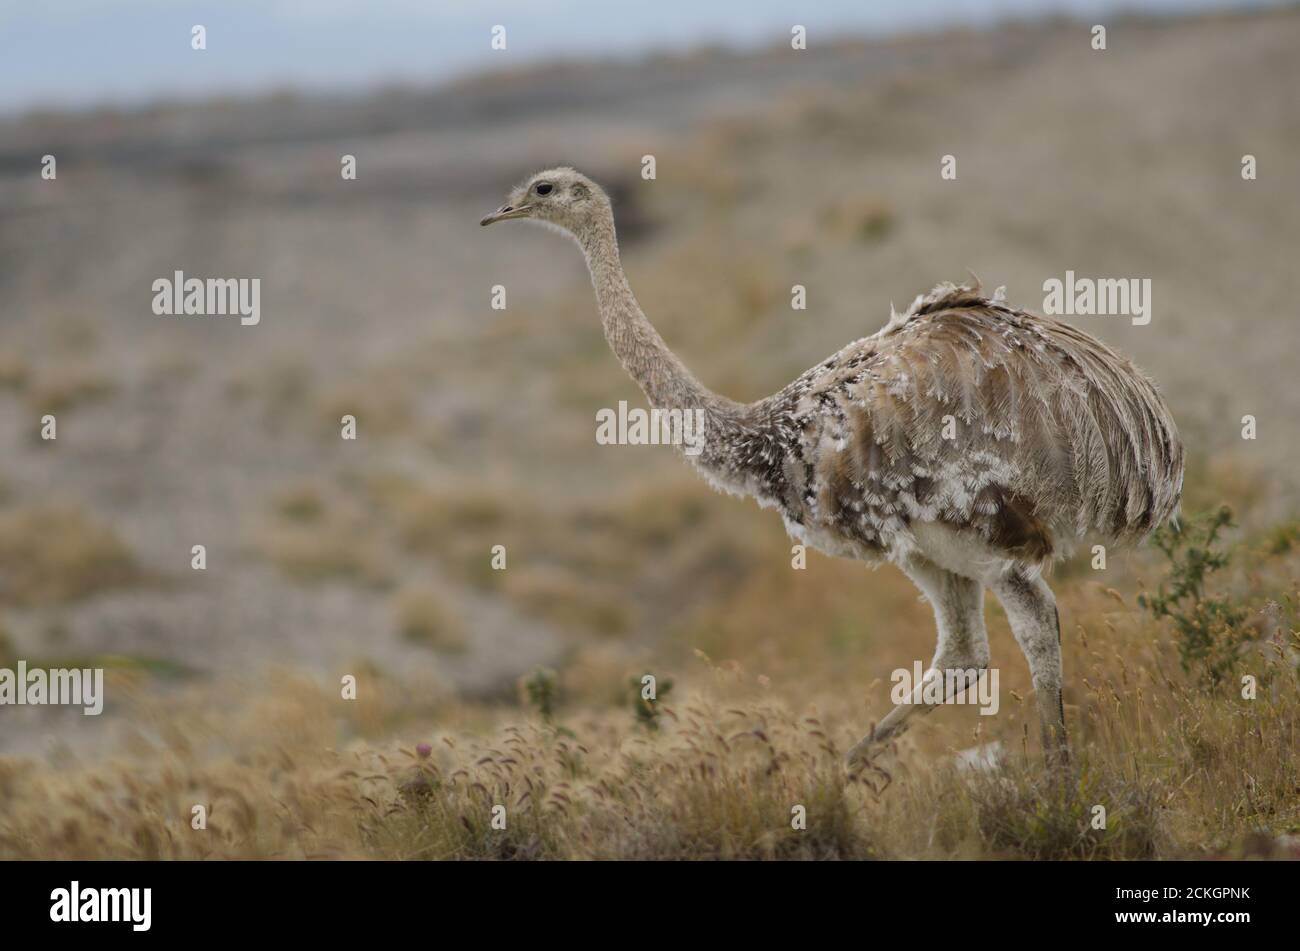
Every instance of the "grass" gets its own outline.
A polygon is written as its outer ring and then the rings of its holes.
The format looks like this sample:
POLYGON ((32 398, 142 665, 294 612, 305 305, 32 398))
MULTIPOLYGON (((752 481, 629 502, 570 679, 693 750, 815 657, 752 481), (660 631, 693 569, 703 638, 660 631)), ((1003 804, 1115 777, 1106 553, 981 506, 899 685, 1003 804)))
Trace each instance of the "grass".
POLYGON ((282 490, 272 501, 272 516, 257 531, 257 542, 262 553, 291 581, 307 584, 338 581, 372 587, 382 587, 389 583, 389 572, 379 541, 367 532, 365 512, 346 501, 328 497, 324 490, 311 483, 300 483, 282 490))
POLYGON ((111 527, 74 505, 50 502, 22 506, 0 512, 0 596, 9 604, 24 607, 56 604, 85 597, 102 591, 136 585, 142 577, 133 556, 111 527))
MULTIPOLYGON (((115 384, 100 370, 85 360, 79 360, 56 365, 44 370, 28 381, 26 400, 31 412, 38 414, 56 414, 93 400, 99 399, 114 390, 115 384)), ((11 368, 8 372, 10 381, 16 383, 15 373, 17 368, 11 368)))
POLYGON ((860 195, 846 201, 832 205, 824 210, 822 224, 847 238, 867 243, 872 243, 885 239, 897 226, 897 212, 888 199, 874 195, 860 195))
POLYGON ((20 390, 26 383, 32 371, 28 361, 22 354, 10 349, 0 349, 0 390, 20 390))
POLYGON ((324 429, 338 435, 344 415, 356 418, 357 438, 365 436, 388 436, 407 431, 412 419, 412 398, 395 379, 376 374, 373 378, 353 381, 335 386, 319 395, 315 409, 324 429))
MULTIPOLYGON (((325 729, 292 736, 295 723, 314 711, 328 723, 330 699, 306 692, 268 722, 264 745, 235 759, 202 765, 174 750, 145 767, 106 766, 63 774, 13 768, 0 776, 0 853, 8 857, 282 857, 726 859, 901 858, 1139 859, 1238 854, 1267 840, 1282 853, 1295 823, 1295 753, 1265 772, 1246 755, 1199 759, 1189 733, 1174 731, 1133 763, 1133 751, 1087 744, 1077 784, 1062 791, 1043 781, 1035 759, 1013 761, 991 774, 965 774, 937 762, 894 763, 889 788, 880 791, 846 776, 841 765, 843 726, 767 698, 725 703, 697 698, 664 710, 665 728, 647 734, 626 711, 566 716, 563 729, 538 719, 502 726, 481 737, 445 734, 422 748, 358 745, 338 754, 328 751, 325 729), (191 802, 209 805, 212 825, 201 835, 187 826, 191 802), (1098 805, 1106 809, 1106 828, 1094 830, 1091 820, 1098 805), (117 787, 131 792, 130 799, 94 795, 117 787), (505 828, 493 827, 493 809, 504 806, 505 828)), ((1249 754, 1259 754, 1248 718, 1227 718, 1215 728, 1249 754)), ((1295 740, 1296 714, 1293 689, 1284 714, 1266 718, 1295 740)))
POLYGON ((748 528, 736 535, 703 488, 679 475, 674 482, 569 506, 547 505, 527 492, 506 486, 481 485, 473 488, 441 489, 401 476, 375 476, 367 482, 375 521, 386 527, 405 556, 429 557, 454 579, 485 592, 503 595, 520 613, 543 620, 576 636, 615 637, 636 632, 651 611, 661 623, 669 596, 683 609, 721 589, 732 588, 756 560, 745 542, 752 537, 748 528), (493 570, 491 552, 497 544, 505 547, 507 570, 493 570), (688 598, 680 580, 693 579, 688 598))
MULTIPOLYGON (((547 616, 564 618, 581 604, 653 605, 675 589, 684 606, 648 612, 666 633, 652 650, 607 629, 599 639, 574 620, 575 648, 562 662, 522 677, 517 703, 475 703, 411 685, 358 663, 359 700, 341 700, 334 680, 277 677, 255 684, 179 677, 163 695, 140 687, 166 673, 147 664, 113 665, 115 702, 138 733, 115 755, 51 767, 26 758, 0 758, 0 857, 245 858, 280 857, 730 859, 919 858, 1126 859, 1293 855, 1300 832, 1300 553, 1285 525, 1227 536, 1225 519, 1134 555, 1114 553, 1104 574, 1074 566, 1055 581, 1063 617, 1067 716, 1077 760, 1071 782, 1047 783, 1040 763, 1032 687, 1001 611, 990 601, 987 622, 1002 689, 999 715, 954 706, 924 718, 861 777, 845 773, 842 753, 889 708, 888 671, 924 658, 931 645, 929 610, 899 573, 811 555, 805 570, 792 570, 787 557, 746 559, 743 549, 786 550, 776 527, 740 528, 705 491, 672 485, 550 511, 491 486, 455 495, 402 481, 378 486, 370 508, 341 506, 332 492, 307 482, 276 495, 270 517, 280 538, 299 532, 308 578, 353 542, 352 526, 380 526, 409 558, 476 550, 522 523, 527 555, 496 582, 517 604, 529 604, 528 587, 561 592, 547 616), (1232 676, 1206 677, 1198 663, 1184 664, 1183 600, 1155 615, 1139 605, 1175 595, 1194 574, 1198 596, 1221 603, 1215 635, 1234 645, 1232 676), (956 752, 995 743, 1005 752, 991 766, 961 769, 956 752), (209 829, 189 828, 195 803, 209 807, 209 829), (646 701, 639 689, 647 672, 656 677, 658 696, 646 701), (548 588, 536 580, 542 559, 554 565, 548 588)), ((71 577, 80 591, 97 590, 127 555, 86 516, 22 509, 0 516, 0 553, 32 576, 24 590, 62 598, 71 577)), ((410 640, 454 653, 472 636, 464 620, 421 584, 392 594, 393 624, 410 640)))
MULTIPOLYGON (((433 715, 412 716, 408 697, 376 672, 366 673, 360 701, 342 702, 330 686, 287 678, 231 702, 227 684, 190 686, 223 696, 218 712, 192 696, 165 717, 169 728, 132 758, 54 771, 17 760, 0 760, 0 857, 280 857, 726 859, 926 858, 1125 859, 1300 855, 1300 697, 1296 632, 1279 629, 1251 640, 1239 663, 1259 684, 1254 700, 1245 698, 1234 682, 1208 683, 1180 665, 1176 629, 1137 610, 1128 596, 1078 585, 1062 598, 1067 625, 1067 710, 1076 753, 1075 775, 1065 784, 1046 781, 1031 735, 1032 699, 1008 668, 1002 716, 963 720, 947 709, 925 719, 862 778, 846 774, 841 756, 868 723, 852 689, 754 672, 740 662, 681 657, 658 668, 659 696, 647 705, 636 691, 645 666, 606 666, 598 688, 567 689, 562 671, 537 670, 520 683, 520 707, 447 701, 433 715), (1009 752, 990 768, 958 769, 953 750, 996 740, 1009 752), (204 833, 189 828, 190 808, 207 804, 212 823, 204 833)), ((1248 616, 1272 601, 1296 605, 1300 553, 1275 553, 1264 535, 1238 541, 1219 588, 1248 616)))
POLYGON ((299 582, 310 583, 334 580, 375 584, 382 582, 382 573, 374 564, 372 554, 363 546, 355 545, 355 537, 344 524, 333 522, 321 526, 276 525, 263 532, 260 540, 263 551, 289 579, 299 582))
POLYGON ((411 587, 399 591, 395 599, 394 611, 399 632, 408 640, 445 652, 462 652, 468 645, 468 636, 463 621, 438 597, 422 587, 411 587))

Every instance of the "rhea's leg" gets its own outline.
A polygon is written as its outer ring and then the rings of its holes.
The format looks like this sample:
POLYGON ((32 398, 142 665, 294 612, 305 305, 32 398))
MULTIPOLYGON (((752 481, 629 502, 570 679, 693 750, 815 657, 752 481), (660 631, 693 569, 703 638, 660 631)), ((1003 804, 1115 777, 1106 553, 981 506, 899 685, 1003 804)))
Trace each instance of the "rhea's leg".
POLYGON ((1063 707, 1063 685, 1059 617, 1053 592, 1042 578, 1018 571, 993 585, 993 589, 1007 613, 1013 633, 1028 661, 1040 716, 1043 751, 1049 767, 1060 769, 1069 765, 1069 750, 1063 707))
POLYGON ((937 678, 943 682, 942 702, 952 702, 987 669, 990 655, 983 619, 983 587, 978 581, 941 569, 929 561, 917 558, 909 562, 904 569, 932 605, 935 615, 938 639, 934 657, 920 684, 915 685, 908 700, 895 706, 872 732, 856 744, 848 754, 850 764, 866 757, 872 749, 898 736, 917 712, 934 710, 936 686, 927 691, 926 686, 937 678), (956 676, 948 676, 948 672, 958 672, 956 676))

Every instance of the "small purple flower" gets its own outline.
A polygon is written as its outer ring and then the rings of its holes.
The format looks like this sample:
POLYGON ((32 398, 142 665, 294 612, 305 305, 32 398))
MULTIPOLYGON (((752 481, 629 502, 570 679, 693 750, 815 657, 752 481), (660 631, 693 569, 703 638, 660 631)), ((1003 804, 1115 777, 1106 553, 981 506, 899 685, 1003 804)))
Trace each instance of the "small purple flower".
POLYGON ((432 751, 432 746, 428 743, 419 743, 416 747, 416 752, 421 759, 425 759, 429 757, 432 751))

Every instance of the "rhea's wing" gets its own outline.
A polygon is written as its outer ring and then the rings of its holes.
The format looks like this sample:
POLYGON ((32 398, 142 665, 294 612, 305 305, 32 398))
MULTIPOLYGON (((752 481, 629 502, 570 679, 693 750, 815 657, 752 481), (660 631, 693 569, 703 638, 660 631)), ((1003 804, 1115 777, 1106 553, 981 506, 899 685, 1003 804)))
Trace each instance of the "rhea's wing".
POLYGON ((1054 539, 1094 531, 1119 539, 1142 536, 1176 510, 1182 483, 1182 451, 1171 416, 1150 381, 1126 359, 1070 325, 1016 311, 969 288, 950 288, 921 301, 871 343, 870 356, 849 369, 843 360, 822 367, 801 392, 798 411, 810 464, 805 492, 812 518, 866 543, 886 545, 889 535, 914 521, 940 521, 978 530, 994 545, 1021 559, 1042 560, 1052 552, 1054 539))

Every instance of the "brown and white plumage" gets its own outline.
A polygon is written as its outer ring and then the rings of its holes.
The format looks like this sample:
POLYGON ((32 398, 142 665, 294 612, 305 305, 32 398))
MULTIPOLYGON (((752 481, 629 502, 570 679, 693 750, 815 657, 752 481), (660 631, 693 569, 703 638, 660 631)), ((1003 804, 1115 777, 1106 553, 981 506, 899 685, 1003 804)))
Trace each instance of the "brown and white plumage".
POLYGON ((1117 542, 1141 538, 1176 510, 1182 485, 1182 450, 1172 418, 1152 383, 1126 359, 1071 325, 1012 309, 999 296, 983 297, 978 288, 941 285, 873 336, 854 342, 754 409, 789 433, 780 478, 771 480, 788 521, 832 537, 866 558, 908 548, 911 524, 930 521, 977 532, 996 550, 1017 561, 1035 565, 1065 551, 1088 531, 1117 542))
MULTIPOLYGON (((1140 539, 1176 512, 1183 482, 1183 452, 1170 412, 1149 379, 1106 345, 1071 325, 1011 308, 999 292, 988 298, 975 286, 940 285, 874 334, 850 344, 767 399, 744 405, 719 396, 700 384, 666 345, 639 307, 622 270, 610 201, 598 185, 568 167, 536 174, 481 224, 516 218, 540 220, 573 235, 586 257, 608 343, 655 408, 704 412, 705 445, 691 460, 714 485, 779 509, 792 535, 829 553, 898 564, 934 607, 939 640, 925 682, 959 671, 983 672, 990 661, 981 603, 986 586, 998 596, 1031 668, 1048 760, 1067 763, 1059 616, 1040 568, 1089 532, 1119 542, 1140 539)), ((855 764, 901 731, 915 710, 934 708, 919 684, 906 703, 899 704, 849 754, 855 764)), ((945 702, 961 696, 944 688, 945 702)))

